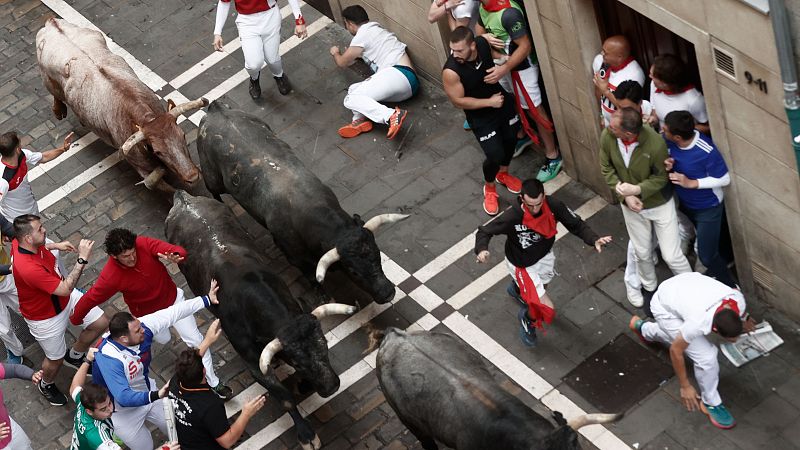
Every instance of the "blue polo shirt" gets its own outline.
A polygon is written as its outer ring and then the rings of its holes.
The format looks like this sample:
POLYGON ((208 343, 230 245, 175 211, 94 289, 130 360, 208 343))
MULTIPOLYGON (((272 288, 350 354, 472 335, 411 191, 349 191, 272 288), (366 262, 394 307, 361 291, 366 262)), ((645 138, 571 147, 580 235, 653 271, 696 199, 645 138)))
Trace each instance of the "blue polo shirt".
MULTIPOLYGON (((729 171, 721 154, 714 144, 711 138, 695 130, 695 137, 688 148, 682 148, 670 140, 666 139, 669 154, 674 160, 673 171, 684 174, 688 179, 723 178, 729 171)), ((675 191, 682 205, 687 208, 696 210, 714 207, 723 202, 723 192, 721 186, 708 188, 702 188, 702 183, 699 189, 688 189, 675 185, 675 191)))

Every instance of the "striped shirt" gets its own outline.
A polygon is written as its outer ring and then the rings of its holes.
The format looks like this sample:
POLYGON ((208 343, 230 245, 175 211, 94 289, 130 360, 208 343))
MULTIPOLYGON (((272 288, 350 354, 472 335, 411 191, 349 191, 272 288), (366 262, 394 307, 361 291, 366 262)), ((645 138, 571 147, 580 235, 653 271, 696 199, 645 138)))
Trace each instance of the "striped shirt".
POLYGON ((73 431, 72 442, 69 450, 121 450, 121 448, 113 439, 113 426, 111 419, 99 420, 95 419, 88 414, 80 399, 80 394, 83 388, 79 387, 72 392, 73 399, 77 405, 73 431))

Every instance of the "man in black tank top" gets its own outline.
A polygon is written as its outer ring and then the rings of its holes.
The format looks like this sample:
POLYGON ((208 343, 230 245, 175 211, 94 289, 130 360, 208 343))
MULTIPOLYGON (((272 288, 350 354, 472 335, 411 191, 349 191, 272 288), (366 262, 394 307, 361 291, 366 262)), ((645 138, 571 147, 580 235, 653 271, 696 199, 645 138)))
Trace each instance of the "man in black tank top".
POLYGON ((512 96, 504 91, 498 83, 486 83, 487 69, 495 67, 490 46, 484 38, 475 36, 468 28, 462 26, 456 28, 451 35, 450 42, 451 54, 444 66, 442 76, 445 91, 453 105, 464 110, 469 124, 486 156, 483 166, 485 184, 483 188, 484 197, 483 208, 488 215, 496 215, 499 211, 498 198, 495 182, 502 184, 512 193, 517 194, 521 191, 522 181, 508 173, 508 167, 512 158, 517 140, 516 135, 519 128, 519 118, 515 110, 512 96))

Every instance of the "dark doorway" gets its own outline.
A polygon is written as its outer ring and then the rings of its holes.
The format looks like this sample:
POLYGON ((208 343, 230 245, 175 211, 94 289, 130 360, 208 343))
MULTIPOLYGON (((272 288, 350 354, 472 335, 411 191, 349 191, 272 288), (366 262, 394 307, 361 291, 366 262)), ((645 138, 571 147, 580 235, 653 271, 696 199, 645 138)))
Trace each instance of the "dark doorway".
MULTIPOLYGON (((610 36, 621 34, 626 36, 631 42, 633 53, 647 75, 655 57, 660 54, 671 53, 678 56, 685 61, 690 72, 693 84, 702 92, 695 50, 693 45, 689 42, 616 0, 594 0, 595 11, 602 40, 610 36)), ((644 92, 650 92, 646 88, 644 92)))
POLYGON ((332 20, 335 20, 333 15, 331 6, 329 0, 305 0, 305 4, 306 3, 314 8, 332 20))

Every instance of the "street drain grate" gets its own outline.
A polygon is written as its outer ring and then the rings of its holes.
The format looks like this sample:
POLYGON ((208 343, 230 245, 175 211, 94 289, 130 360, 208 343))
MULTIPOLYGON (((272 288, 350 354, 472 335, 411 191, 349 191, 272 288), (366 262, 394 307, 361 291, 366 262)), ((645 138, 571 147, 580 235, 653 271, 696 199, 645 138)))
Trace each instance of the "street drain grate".
POLYGON ((625 334, 621 334, 585 360, 562 379, 571 388, 600 411, 611 413, 618 413, 626 411, 632 406, 640 401, 668 380, 673 374, 672 367, 664 362, 646 348, 625 334))

